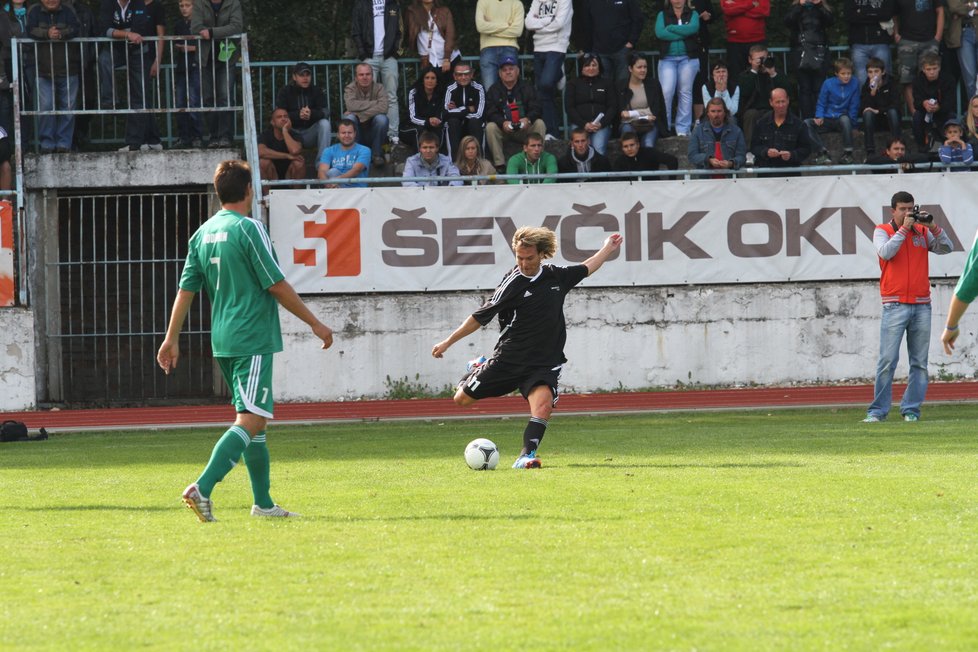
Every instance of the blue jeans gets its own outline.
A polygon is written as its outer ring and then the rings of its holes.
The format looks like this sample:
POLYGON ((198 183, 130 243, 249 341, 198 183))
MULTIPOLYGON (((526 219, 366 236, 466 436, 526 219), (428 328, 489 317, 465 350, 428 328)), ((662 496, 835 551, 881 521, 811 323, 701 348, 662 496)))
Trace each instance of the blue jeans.
POLYGON ((866 65, 869 58, 874 57, 881 59, 884 63, 886 72, 893 76, 897 73, 892 66, 891 52, 890 45, 886 44, 851 44, 851 50, 854 72, 859 80, 860 88, 864 85, 867 79, 866 65))
POLYGON ((317 152, 316 161, 325 149, 329 147, 331 139, 331 126, 328 119, 324 118, 314 124, 304 128, 293 128, 296 133, 300 136, 300 141, 304 148, 310 148, 315 146, 317 152))
POLYGON ((900 404, 901 415, 912 414, 919 417, 921 405, 925 398, 928 385, 928 359, 931 321, 931 304, 920 304, 886 303, 883 307, 880 334, 880 349, 874 389, 874 399, 868 409, 868 414, 885 420, 892 404, 892 383, 894 372, 899 360, 899 352, 904 333, 906 333, 909 362, 909 375, 908 384, 900 404))
POLYGON ((630 74, 628 68, 628 59, 633 50, 627 48, 623 48, 613 53, 603 54, 599 54, 603 76, 607 77, 617 84, 628 81, 630 74))
POLYGON ((885 119, 888 123, 891 136, 899 136, 901 132, 900 123, 900 117, 896 108, 891 108, 884 113, 877 113, 867 110, 863 112, 863 122, 865 142, 865 147, 867 154, 874 154, 876 151, 876 145, 875 136, 877 125, 885 119))
POLYGON ((374 80, 381 83, 387 92, 388 96, 387 127, 388 131, 387 136, 392 140, 399 135, 399 102, 397 93, 398 89, 398 67, 397 59, 390 57, 386 58, 372 57, 363 60, 363 63, 369 64, 373 70, 374 80))
MULTIPOLYGON (((42 76, 36 77, 40 111, 75 111, 79 89, 79 76, 74 76, 49 78, 42 76)), ((56 148, 70 149, 72 145, 75 119, 73 115, 58 115, 56 116, 41 116, 39 120, 39 139, 42 150, 52 150, 56 148)))
MULTIPOLYGON (((174 87, 175 107, 180 108, 201 108, 200 71, 199 67, 194 66, 182 71, 176 70, 174 80, 174 87)), ((178 113, 176 119, 180 141, 190 141, 202 139, 203 135, 203 121, 200 113, 178 113)))
POLYGON ((534 53, 534 70, 535 84, 542 108, 542 116, 547 128, 547 133, 555 137, 559 137, 559 126, 555 100, 556 87, 563 74, 563 66, 566 54, 561 52, 546 51, 534 53))
MULTIPOLYGON (((639 133, 640 146, 643 147, 651 148, 655 147, 659 133, 658 125, 643 133, 639 133)), ((620 130, 621 134, 638 131, 631 124, 622 124, 620 130)))
POLYGON ((665 101, 667 122, 670 129, 674 129, 677 134, 686 135, 690 133, 692 122, 692 112, 693 84, 699 69, 699 60, 683 56, 669 56, 660 60, 658 64, 658 74, 665 101), (672 105, 677 93, 679 97, 676 109, 675 121, 673 118, 672 105))
POLYGON ((510 56, 518 60, 518 52, 517 48, 510 46, 492 46, 480 50, 480 69, 483 88, 488 92, 489 88, 498 81, 498 76, 499 62, 505 57, 510 56))
POLYGON ((957 52, 961 75, 967 90, 966 98, 970 99, 976 92, 976 55, 978 55, 978 49, 976 49, 976 35, 973 27, 969 26, 962 29, 961 41, 961 45, 957 52))
POLYGON ((842 115, 835 118, 824 118, 821 126, 816 125, 813 118, 806 119, 805 123, 808 128, 809 136, 812 143, 814 153, 820 153, 827 150, 818 134, 822 133, 836 131, 842 133, 843 146, 844 150, 851 153, 853 146, 853 127, 849 115, 842 115))
MULTIPOLYGON (((597 153, 606 154, 607 147, 610 137, 611 127, 603 127, 597 131, 589 134, 590 143, 597 153)), ((579 125, 570 124, 571 130, 577 129, 579 125)), ((583 128, 583 124, 579 126, 583 128)))
POLYGON ((361 124, 355 114, 346 114, 342 117, 352 120, 356 126, 358 142, 370 148, 373 157, 383 156, 383 145, 388 132, 389 123, 387 114, 379 114, 368 120, 365 124, 361 124))

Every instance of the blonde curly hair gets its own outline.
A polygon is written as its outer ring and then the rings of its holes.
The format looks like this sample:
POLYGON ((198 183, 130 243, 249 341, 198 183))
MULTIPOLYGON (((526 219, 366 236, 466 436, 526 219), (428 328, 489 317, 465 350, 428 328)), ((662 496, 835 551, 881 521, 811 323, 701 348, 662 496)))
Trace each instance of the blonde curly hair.
POLYGON ((519 228, 515 233, 512 240, 512 248, 514 253, 518 247, 525 246, 534 246, 542 259, 552 258, 555 254, 557 249, 557 243, 556 234, 548 228, 542 227, 533 227, 525 226, 519 228))

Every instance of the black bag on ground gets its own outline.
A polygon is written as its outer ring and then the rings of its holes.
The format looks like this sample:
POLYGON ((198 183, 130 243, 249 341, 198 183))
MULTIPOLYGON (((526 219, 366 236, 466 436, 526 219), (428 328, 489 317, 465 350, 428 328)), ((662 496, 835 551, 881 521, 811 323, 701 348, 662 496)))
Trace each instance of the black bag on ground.
POLYGON ((5 420, 0 426, 0 442, 25 441, 29 439, 27 426, 22 422, 11 420, 5 420))

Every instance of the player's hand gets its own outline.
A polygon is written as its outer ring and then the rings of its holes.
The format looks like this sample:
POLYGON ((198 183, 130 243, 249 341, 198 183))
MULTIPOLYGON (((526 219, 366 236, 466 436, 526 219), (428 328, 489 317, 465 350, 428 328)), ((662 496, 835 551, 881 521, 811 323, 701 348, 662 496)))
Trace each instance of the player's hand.
POLYGON ((177 367, 180 354, 178 342, 172 342, 164 341, 159 350, 157 356, 157 362, 166 375, 169 375, 170 371, 177 367))
POLYGON ((604 246, 610 248, 611 251, 618 249, 621 244, 623 240, 622 235, 616 233, 609 236, 605 241, 604 246))
POLYGON ((950 355, 955 347, 955 342, 960 332, 960 328, 950 331, 945 327, 941 339, 946 354, 950 355))
POLYGON ((324 350, 330 348, 333 343, 333 333, 331 329, 323 324, 319 324, 313 327, 313 332, 317 337, 321 339, 323 343, 321 348, 324 350))
POLYGON ((432 356, 435 358, 442 358, 444 353, 450 346, 446 341, 442 341, 435 345, 432 350, 432 356))

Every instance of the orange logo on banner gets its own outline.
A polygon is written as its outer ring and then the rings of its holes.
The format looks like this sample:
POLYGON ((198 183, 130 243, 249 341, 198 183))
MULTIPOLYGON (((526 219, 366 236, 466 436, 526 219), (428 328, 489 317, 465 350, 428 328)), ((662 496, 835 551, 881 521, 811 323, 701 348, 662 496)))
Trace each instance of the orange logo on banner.
MULTIPOLYGON (((303 223, 304 238, 321 239, 326 240, 326 272, 323 276, 359 276, 361 271, 360 218, 359 211, 354 209, 343 209, 335 210, 325 209, 326 219, 325 224, 309 221, 303 223)), ((294 264, 314 267, 319 265, 316 249, 303 249, 293 248, 293 258, 294 264)))
POLYGON ((14 306, 13 253, 14 246, 13 231, 13 211, 11 203, 5 200, 0 200, 0 306, 14 306))

